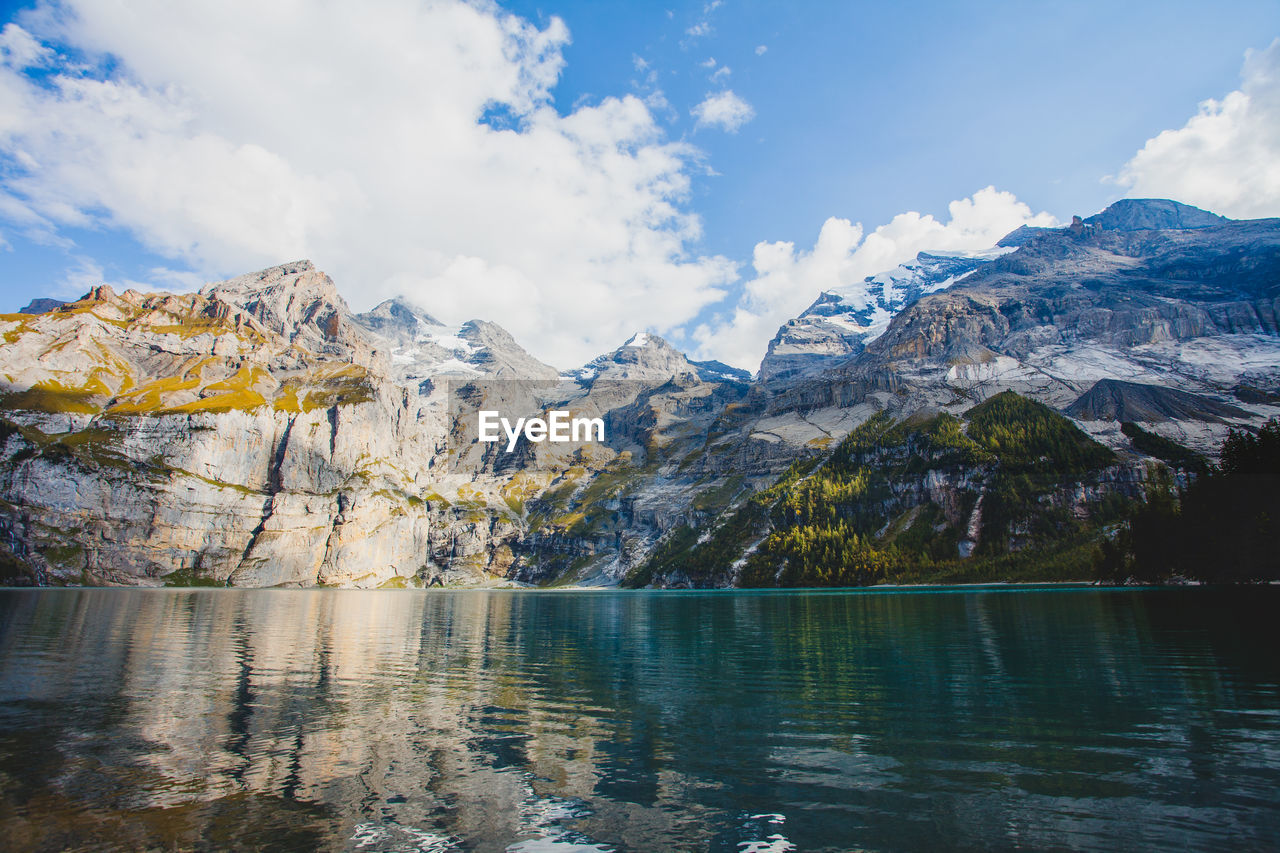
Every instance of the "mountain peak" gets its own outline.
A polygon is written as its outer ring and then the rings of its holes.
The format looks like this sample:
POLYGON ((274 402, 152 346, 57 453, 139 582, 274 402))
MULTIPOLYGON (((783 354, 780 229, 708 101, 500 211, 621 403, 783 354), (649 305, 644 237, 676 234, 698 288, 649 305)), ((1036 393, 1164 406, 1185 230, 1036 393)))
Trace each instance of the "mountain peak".
POLYGON ((914 260, 856 282, 827 289, 799 316, 780 327, 760 365, 760 377, 767 382, 788 381, 801 376, 816 375, 856 355, 886 330, 897 312, 927 294, 947 289, 992 260, 1013 250, 1004 247, 974 252, 919 252, 914 260))
POLYGON ((28 314, 42 314, 51 311, 67 303, 62 300, 51 298, 33 298, 27 305, 19 310, 19 313, 28 314))
POLYGON ((444 325, 403 297, 398 296, 381 302, 369 311, 356 316, 367 326, 379 331, 384 331, 391 328, 398 328, 410 333, 416 332, 419 322, 434 326, 444 325))
POLYGON ((1114 203, 1099 213, 1084 219, 1083 224, 1110 230, 1129 231, 1167 229, 1184 230, 1204 228, 1231 222, 1226 218, 1193 206, 1168 199, 1123 199, 1114 203))
POLYGON ((659 335, 642 331, 632 335, 612 353, 601 357, 630 362, 649 362, 656 359, 660 361, 668 360, 673 356, 679 359, 687 360, 683 352, 659 335))
POLYGON ((205 285, 199 291, 202 296, 219 299, 244 310, 269 328, 293 338, 303 329, 320 329, 327 338, 335 333, 331 326, 334 317, 349 313, 346 304, 329 276, 315 268, 310 260, 299 261, 275 266, 220 282, 205 285))
POLYGON ((1041 234, 1057 229, 1035 226, 1023 225, 1007 234, 996 243, 996 247, 1007 248, 1019 248, 1041 234))
POLYGON ((644 348, 652 345, 658 346, 667 343, 661 339, 655 336, 651 336, 647 333, 642 331, 635 334, 621 345, 624 347, 644 348))
POLYGON ((690 360, 686 354, 660 336, 645 332, 638 332, 611 353, 600 356, 567 376, 583 382, 593 382, 597 379, 659 381, 667 380, 746 383, 750 381, 752 375, 747 371, 716 361, 697 362, 690 360))
POLYGON ((602 355, 570 374, 582 381, 593 381, 598 378, 654 381, 659 380, 663 381, 679 377, 691 378, 696 377, 698 372, 683 353, 659 336, 639 331, 612 352, 602 355))

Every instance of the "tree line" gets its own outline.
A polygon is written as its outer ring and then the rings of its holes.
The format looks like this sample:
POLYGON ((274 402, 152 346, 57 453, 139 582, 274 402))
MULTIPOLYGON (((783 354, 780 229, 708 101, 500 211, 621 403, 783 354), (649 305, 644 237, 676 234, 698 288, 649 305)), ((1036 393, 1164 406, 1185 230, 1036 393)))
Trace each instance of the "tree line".
POLYGON ((1107 581, 1161 582, 1176 578, 1211 583, 1262 582, 1280 580, 1280 418, 1273 418, 1255 433, 1232 429, 1222 446, 1217 467, 1208 466, 1185 488, 1177 489, 1167 467, 1151 465, 1145 501, 1135 507, 1110 538, 1104 541, 1095 553, 1094 566, 1099 579, 1107 581))

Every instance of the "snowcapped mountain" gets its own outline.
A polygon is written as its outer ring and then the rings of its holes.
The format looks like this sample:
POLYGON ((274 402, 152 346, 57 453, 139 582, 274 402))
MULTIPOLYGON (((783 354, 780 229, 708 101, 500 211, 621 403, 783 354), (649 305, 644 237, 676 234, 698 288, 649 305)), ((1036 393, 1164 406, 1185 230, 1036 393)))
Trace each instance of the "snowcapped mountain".
POLYGON ((749 372, 716 361, 694 362, 660 336, 639 331, 614 351, 600 356, 578 369, 565 374, 563 378, 572 379, 584 383, 592 383, 599 379, 616 380, 664 381, 675 379, 709 382, 731 382, 744 383, 750 380, 749 372))
MULTIPOLYGON (((1200 452, 1212 451, 1229 428, 1251 428, 1280 412, 1280 220, 1233 221, 1165 200, 1129 200, 1062 228, 1016 230, 990 251, 962 254, 925 253, 893 270, 826 291, 772 341, 758 381, 721 363, 692 361, 663 338, 644 332, 566 375, 532 357, 500 326, 477 320, 449 326, 401 298, 360 314, 351 312, 329 277, 304 261, 274 267, 180 295, 95 288, 73 304, 39 303, 0 320, 0 563, 16 582, 361 586, 564 581, 612 583, 655 560, 654 583, 735 584, 738 558, 760 538, 751 525, 722 534, 706 576, 682 578, 688 549, 707 540, 733 509, 772 485, 800 458, 821 459, 874 414, 922 425, 943 413, 961 421, 977 406, 1010 389, 1077 425, 1117 454, 1116 467, 1090 486, 1063 480, 1053 498, 1082 519, 1104 495, 1140 496, 1147 457, 1119 427, 1122 419, 1200 452), (469 411, 491 407, 520 418, 559 408, 607 423, 607 440, 580 446, 523 441, 510 453, 483 441, 454 404, 463 394, 469 411)), ((895 513, 869 531, 878 540, 918 524, 952 529, 973 547, 989 534, 979 512, 991 472, 981 466, 895 482, 895 513)))
POLYGON ((1043 236, 1094 229, 1111 232, 1192 231, 1231 223, 1227 218, 1174 201, 1158 199, 1124 199, 1113 204, 1105 210, 1063 228, 1020 227, 1000 240, 994 248, 966 253, 920 252, 915 260, 851 285, 834 287, 821 293, 810 307, 778 330, 761 365, 760 378, 771 383, 816 375, 855 356, 883 334, 896 314, 922 297, 948 289, 996 259, 1012 253, 1043 236))
MULTIPOLYGON (((1276 411, 1258 402, 1280 390, 1280 219, 1235 221, 1168 200, 1124 200, 1093 216, 1056 229, 1025 229, 1010 235, 1021 245, 944 288, 910 303, 894 318, 888 330, 822 380, 828 388, 841 387, 842 402, 893 392, 884 402, 896 408, 964 406, 1011 389, 1064 411, 1101 380, 1120 380, 1145 386, 1185 390, 1246 412, 1245 421, 1268 417, 1276 411)), ((1191 418, 1184 415, 1153 423, 1151 429, 1206 453, 1217 447, 1229 427, 1219 418, 1191 418)), ((1106 442, 1125 443, 1116 420, 1081 422, 1106 442)))
POLYGON ((816 374, 855 355, 887 329, 892 318, 906 306, 925 295, 946 289, 996 258, 1013 251, 1015 247, 997 247, 990 249, 966 253, 919 253, 915 260, 851 285, 839 286, 822 292, 813 304, 796 318, 785 324, 771 342, 760 368, 760 379, 772 382, 816 374))
POLYGON ((354 321, 389 343, 389 354, 393 369, 405 380, 464 379, 484 376, 505 379, 551 379, 557 376, 555 369, 537 360, 523 349, 506 330, 496 324, 478 320, 471 320, 459 326, 447 326, 400 297, 381 303, 370 311, 353 317, 354 321))

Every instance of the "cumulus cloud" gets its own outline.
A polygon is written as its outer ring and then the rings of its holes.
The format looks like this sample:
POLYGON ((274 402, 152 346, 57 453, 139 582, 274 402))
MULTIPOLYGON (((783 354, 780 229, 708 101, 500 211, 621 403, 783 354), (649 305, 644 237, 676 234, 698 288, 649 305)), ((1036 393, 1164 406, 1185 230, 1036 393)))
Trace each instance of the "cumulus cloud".
POLYGON ((1248 52, 1243 66, 1241 87, 1220 100, 1210 99, 1200 104, 1198 112, 1183 127, 1164 131, 1148 141, 1122 169, 1117 179, 1130 197, 1168 197, 1235 218, 1280 217, 1280 38, 1265 50, 1248 52))
POLYGON ((756 56, 762 56, 767 52, 768 48, 766 45, 761 44, 756 47, 754 52, 756 56))
MULTIPOLYGON (((687 144, 667 140, 644 100, 616 96, 560 114, 550 102, 570 33, 557 18, 541 29, 486 3, 373 0, 364 4, 329 4, 301 13, 294 3, 137 1, 126 7, 68 0, 26 16, 0 34, 0 215, 11 229, 54 237, 67 226, 122 227, 155 252, 212 279, 307 256, 332 275, 357 309, 397 292, 454 321, 480 317, 500 322, 539 357, 569 367, 613 347, 636 327, 669 330, 721 298, 736 269, 723 257, 690 257, 687 246, 700 236, 700 221, 688 211, 689 172, 701 155, 687 144), (52 69, 36 76, 23 69, 38 62, 52 69)), ((181 274, 164 274, 162 284, 183 283, 181 274)))
POLYGON ((734 133, 756 115, 750 104, 738 96, 731 89, 716 93, 708 93, 704 100, 694 107, 690 113, 695 117, 697 128, 712 127, 734 133))
POLYGON ((1036 213, 1010 193, 987 187, 964 199, 950 202, 948 222, 915 212, 902 213, 870 232, 846 219, 831 217, 823 224, 813 249, 799 252, 792 242, 759 242, 753 249, 754 276, 745 283, 743 296, 732 309, 693 330, 699 356, 755 369, 779 326, 803 311, 824 290, 858 285, 865 278, 911 259, 920 251, 969 251, 991 247, 1004 235, 1022 225, 1049 226, 1057 223, 1049 213, 1036 213))
MULTIPOLYGON (((774 241, 757 244, 741 300, 723 304, 726 288, 738 279, 734 262, 690 254, 702 226, 687 206, 691 173, 706 166, 696 148, 667 139, 652 110, 667 108, 660 92, 584 103, 563 114, 551 103, 570 33, 557 19, 541 28, 484 3, 378 0, 299 14, 292 4, 139 1, 110 10, 84 0, 64 0, 0 30, 0 220, 9 230, 73 252, 62 292, 82 291, 105 275, 100 264, 67 241, 67 227, 123 228, 170 263, 152 270, 150 285, 177 289, 306 256, 331 273, 356 309, 395 294, 405 294, 438 316, 455 322, 476 317, 498 321, 539 357, 568 368, 614 347, 638 327, 672 335, 717 302, 721 312, 692 335, 702 355, 754 367, 780 323, 802 311, 822 289, 853 282, 909 258, 919 250, 983 248, 1022 223, 1047 223, 1011 195, 989 188, 952 204, 948 222, 908 212, 869 233, 844 219, 829 219, 810 251, 774 241)), ((729 90, 711 94, 692 112, 699 126, 735 131, 754 116, 751 106, 729 90)))

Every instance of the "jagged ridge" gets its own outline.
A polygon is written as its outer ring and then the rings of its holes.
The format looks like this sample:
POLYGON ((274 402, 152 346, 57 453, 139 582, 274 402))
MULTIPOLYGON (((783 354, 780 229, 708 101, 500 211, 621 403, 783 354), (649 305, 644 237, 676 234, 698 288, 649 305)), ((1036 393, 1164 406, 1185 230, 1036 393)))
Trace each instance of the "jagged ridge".
MULTIPOLYGON (((658 549, 673 554, 707 536, 738 549, 714 574, 716 584, 734 582, 734 562, 756 541, 752 524, 716 527, 761 495, 806 493, 797 484, 878 411, 890 430, 919 435, 884 458, 894 465, 915 465, 912 448, 937 439, 965 444, 949 425, 1009 389, 1069 414, 1119 456, 1105 479, 1065 481, 1025 460, 1051 505, 1087 516, 1109 495, 1139 494, 1147 460, 1115 422, 1082 419, 1105 401, 1068 409, 1101 380, 1121 378, 1156 390, 1120 390, 1116 414, 1144 419, 1145 430, 1201 451, 1217 446, 1228 427, 1254 424, 1280 410, 1277 317, 1280 221, 1234 222, 1166 202, 1132 202, 1064 228, 1014 231, 1000 250, 964 258, 924 253, 912 265, 821 296, 803 317, 781 330, 759 382, 720 364, 693 362, 657 335, 641 334, 583 368, 562 375, 528 355, 502 328, 478 320, 447 327, 412 303, 392 299, 363 314, 352 314, 329 279, 308 262, 286 264, 179 296, 96 289, 81 300, 38 314, 0 315, 0 372, 8 386, 0 445, 0 563, 36 582, 412 585, 434 582, 615 582, 658 549), (522 442, 510 456, 479 442, 455 405, 459 399, 521 414, 559 405, 607 419, 610 439, 602 445, 563 447, 522 442), (840 340, 799 334, 826 328, 840 340), (783 356, 809 362, 789 373, 783 356), (1170 388, 1200 397, 1193 406, 1170 388)), ((1008 524, 988 526, 1001 506, 1025 506, 1018 482, 989 479, 992 449, 980 443, 960 480, 944 464, 902 484, 918 500, 877 537, 899 545, 950 542, 960 575, 971 565, 958 549, 1005 536, 1011 555, 1029 543, 1008 524), (972 508, 947 502, 960 491, 972 496, 972 508), (948 525, 956 537, 929 538, 948 525)))

